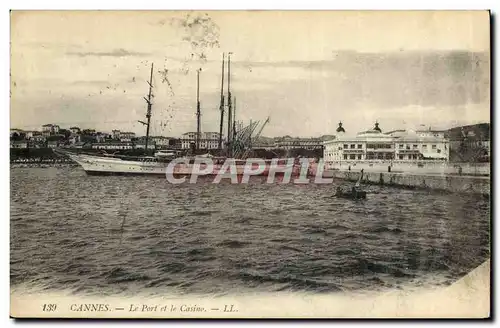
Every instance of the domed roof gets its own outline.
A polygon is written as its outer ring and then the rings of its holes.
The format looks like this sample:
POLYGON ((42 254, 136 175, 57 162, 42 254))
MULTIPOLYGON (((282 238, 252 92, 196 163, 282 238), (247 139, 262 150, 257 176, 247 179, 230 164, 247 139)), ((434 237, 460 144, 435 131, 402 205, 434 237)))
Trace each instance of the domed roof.
POLYGON ((337 133, 345 133, 345 130, 342 125, 342 122, 339 122, 339 125, 337 129, 336 130, 337 133))
POLYGON ((357 134, 382 134, 382 130, 380 129, 379 124, 380 123, 376 122, 374 128, 370 130, 364 131, 357 134))

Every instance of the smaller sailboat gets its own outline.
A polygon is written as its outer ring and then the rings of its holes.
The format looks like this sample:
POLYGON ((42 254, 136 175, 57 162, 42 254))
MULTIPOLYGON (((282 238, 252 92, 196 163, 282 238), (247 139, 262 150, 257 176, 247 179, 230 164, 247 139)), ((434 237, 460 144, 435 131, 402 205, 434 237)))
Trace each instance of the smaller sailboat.
POLYGON ((144 153, 139 156, 130 156, 118 154, 96 154, 74 153, 66 150, 58 149, 54 149, 55 152, 67 156, 81 166, 88 175, 115 174, 119 175, 128 174, 136 174, 140 175, 145 174, 165 175, 166 169, 168 165, 176 156, 174 152, 157 151, 148 148, 149 140, 151 117, 152 112, 153 84, 153 72, 154 66, 152 63, 149 82, 149 91, 147 97, 143 97, 147 102, 146 122, 138 121, 146 127, 146 136, 144 153))

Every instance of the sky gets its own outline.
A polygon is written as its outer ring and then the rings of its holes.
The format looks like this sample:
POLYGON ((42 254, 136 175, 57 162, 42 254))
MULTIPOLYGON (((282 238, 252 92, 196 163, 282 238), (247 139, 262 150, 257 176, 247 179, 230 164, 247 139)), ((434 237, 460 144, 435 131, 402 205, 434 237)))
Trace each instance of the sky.
POLYGON ((11 16, 11 127, 35 130, 48 123, 109 131, 118 129, 144 135, 146 129, 136 120, 144 120, 146 104, 143 98, 148 92, 148 81, 152 62, 154 92, 152 130, 153 135, 176 136, 189 131, 196 131, 196 71, 200 68, 201 131, 219 131, 222 53, 231 52, 231 91, 236 100, 236 117, 243 122, 270 119, 262 134, 266 136, 317 136, 334 133, 340 120, 348 131, 368 130, 377 120, 383 130, 429 127, 439 129, 490 121, 490 56, 489 13, 485 11, 453 11, 443 12, 421 11, 380 12, 358 11, 246 11, 235 12, 214 11, 12 11, 11 16))

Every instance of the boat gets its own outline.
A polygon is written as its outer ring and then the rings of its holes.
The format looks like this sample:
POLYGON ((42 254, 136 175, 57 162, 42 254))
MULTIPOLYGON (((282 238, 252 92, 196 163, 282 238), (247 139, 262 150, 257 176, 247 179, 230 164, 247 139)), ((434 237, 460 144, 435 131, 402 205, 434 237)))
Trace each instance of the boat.
MULTIPOLYGON (((224 115, 224 55, 223 53, 222 68, 221 103, 220 108, 221 114, 219 144, 219 153, 224 153, 225 156, 213 156, 209 154, 195 154, 199 151, 200 119, 201 113, 199 95, 199 78, 200 70, 197 71, 197 135, 196 143, 192 145, 191 154, 187 156, 188 151, 181 157, 174 151, 156 150, 148 149, 149 134, 150 130, 153 90, 153 64, 151 64, 151 70, 149 82, 149 91, 148 96, 144 98, 147 104, 146 122, 137 121, 146 126, 146 139, 144 155, 138 156, 129 156, 117 153, 107 154, 74 153, 66 149, 53 149, 58 153, 69 158, 80 165, 88 175, 151 175, 164 176, 168 173, 174 176, 189 176, 193 174, 206 175, 220 175, 221 169, 226 169, 223 164, 228 160, 233 161, 236 168, 236 175, 241 176, 245 171, 246 161, 251 149, 251 141, 259 137, 264 127, 269 121, 269 116, 261 125, 259 121, 250 121, 249 125, 236 130, 235 111, 236 98, 232 99, 230 88, 230 58, 228 58, 228 99, 227 103, 228 115, 228 138, 224 151, 222 145, 222 130, 224 115), (198 170, 193 170, 195 161, 200 157, 209 157, 213 166, 212 172, 200 174, 198 170), (170 164, 174 159, 177 163, 170 164)), ((291 165, 293 175, 297 175, 301 172, 297 161, 290 165, 286 158, 278 160, 278 168, 285 169, 291 165)), ((259 175, 268 175, 271 170, 272 160, 263 160, 265 167, 259 175)), ((223 171, 223 176, 232 175, 223 171)), ((203 170, 204 168, 196 167, 203 170)))
POLYGON ((366 199, 366 191, 360 190, 359 190, 354 187, 350 190, 346 191, 342 190, 339 186, 335 194, 335 197, 339 198, 350 199, 366 199))
MULTIPOLYGON (((153 175, 165 177, 168 174, 177 177, 196 175, 203 176, 212 176, 221 175, 224 179, 234 174, 239 177, 243 176, 247 167, 247 160, 229 159, 230 163, 225 163, 229 160, 224 157, 212 157, 208 160, 202 156, 167 158, 160 156, 144 156, 140 157, 122 156, 116 155, 107 157, 84 154, 76 154, 57 149, 58 153, 67 156, 82 167, 88 175, 153 175), (207 163, 212 163, 212 169, 208 172, 204 172, 207 167, 207 163), (236 172, 228 170, 228 164, 234 165, 236 172), (196 162, 202 158, 205 160, 196 162), (198 163, 199 166, 194 167, 198 163)), ((297 162, 289 163, 286 159, 275 161, 277 167, 281 170, 291 169, 292 175, 297 176, 300 172, 300 166, 297 162)), ((272 160, 263 160, 264 167, 261 172, 253 175, 258 176, 268 176, 271 169, 272 160)), ((258 169, 259 163, 253 163, 250 168, 255 171, 258 169)), ((277 177, 285 173, 280 172, 276 172, 277 177)))
POLYGON ((360 189, 360 185, 364 172, 362 168, 361 173, 361 174, 356 183, 350 190, 345 190, 338 186, 334 195, 335 197, 340 198, 357 200, 358 199, 366 199, 366 195, 367 195, 366 191, 360 189))

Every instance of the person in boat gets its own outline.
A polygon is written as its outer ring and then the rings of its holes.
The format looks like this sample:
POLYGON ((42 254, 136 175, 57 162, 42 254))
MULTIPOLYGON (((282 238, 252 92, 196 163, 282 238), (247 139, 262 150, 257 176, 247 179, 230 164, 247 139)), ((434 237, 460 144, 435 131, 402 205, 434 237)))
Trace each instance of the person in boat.
POLYGON ((360 185, 364 172, 362 168, 361 173, 361 174, 358 180, 354 186, 353 186, 349 192, 344 192, 340 186, 337 187, 336 192, 336 196, 347 197, 356 199, 359 198, 365 198, 366 196, 366 192, 362 190, 361 191, 360 185))
POLYGON ((356 192, 360 191, 360 184, 364 173, 364 169, 361 169, 361 174, 358 180, 354 186, 353 185, 352 191, 353 193, 356 192))

